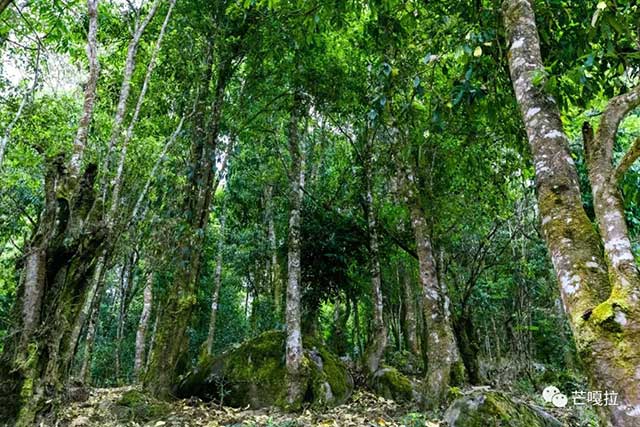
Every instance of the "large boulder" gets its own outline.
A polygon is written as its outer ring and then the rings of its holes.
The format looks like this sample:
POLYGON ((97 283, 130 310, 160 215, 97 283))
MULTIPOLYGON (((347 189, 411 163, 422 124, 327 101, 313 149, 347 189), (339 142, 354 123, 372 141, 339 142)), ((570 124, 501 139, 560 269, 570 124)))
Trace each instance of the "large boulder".
MULTIPOLYGON (((237 407, 249 406, 256 408, 273 406, 288 407, 286 403, 285 334, 280 331, 269 331, 215 358, 202 361, 195 369, 184 377, 178 386, 176 392, 177 396, 184 398, 195 396, 207 400, 222 401, 225 405, 237 407)), ((305 392, 301 402, 294 404, 294 408, 304 403, 309 403, 314 406, 334 406, 343 403, 353 391, 353 380, 345 365, 322 345, 317 341, 304 338, 303 343, 304 350, 302 377, 305 392)))
POLYGON ((414 399, 414 390, 410 380, 395 368, 385 367, 375 372, 371 378, 371 385, 376 394, 380 395, 388 399, 394 400, 398 402, 408 402, 414 399))
POLYGON ((489 391, 475 393, 458 399, 446 410, 445 419, 450 427, 563 427, 559 421, 541 409, 510 397, 504 393, 489 391))

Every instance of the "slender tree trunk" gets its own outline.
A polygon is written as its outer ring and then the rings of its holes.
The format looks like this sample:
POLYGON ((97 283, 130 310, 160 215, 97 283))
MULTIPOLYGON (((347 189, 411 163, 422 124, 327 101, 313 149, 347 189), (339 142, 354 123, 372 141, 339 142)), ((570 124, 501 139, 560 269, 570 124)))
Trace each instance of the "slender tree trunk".
POLYGON ((480 349, 477 337, 477 333, 474 327, 472 316, 467 306, 461 307, 461 314, 453 323, 461 358, 462 358, 469 381, 473 385, 477 385, 482 382, 479 365, 478 356, 480 349))
POLYGON ((212 355, 214 341, 216 328, 216 322, 222 278, 223 256, 226 216, 224 212, 220 219, 220 234, 218 244, 216 260, 216 265, 214 279, 214 288, 212 298, 210 318, 208 334, 205 344, 206 354, 208 355, 212 355))
POLYGON ((97 295, 96 300, 92 309, 89 319, 85 341, 85 347, 82 359, 80 371, 78 377, 83 384, 91 384, 92 380, 91 375, 91 364, 92 356, 97 330, 97 324, 99 319, 101 295, 97 295))
POLYGON ((364 347, 360 322, 360 318, 359 305, 357 299, 353 298, 354 320, 354 330, 355 340, 358 356, 362 356, 364 353, 364 347))
POLYGON ((112 153, 116 145, 117 141, 121 136, 122 126, 125 115, 127 104, 131 86, 131 80, 136 64, 136 56, 142 35, 153 18, 161 1, 155 0, 151 7, 150 11, 142 22, 136 20, 133 36, 128 46, 120 92, 115 114, 108 150, 105 156, 102 168, 103 179, 102 184, 103 198, 106 199, 107 183, 111 161, 112 153))
POLYGON ((510 46, 508 60, 515 93, 524 122, 535 166, 539 208, 544 235, 560 285, 561 296, 573 330, 578 351, 585 364, 594 389, 617 392, 619 405, 599 408, 608 425, 623 427, 640 425, 640 383, 637 379, 637 366, 640 359, 640 319, 638 273, 630 251, 619 195, 611 183, 606 183, 610 159, 609 149, 625 109, 640 101, 637 88, 624 96, 614 98, 604 113, 595 141, 599 147, 591 147, 590 130, 585 128, 585 140, 590 180, 601 234, 597 234, 583 209, 577 173, 569 151, 568 142, 555 101, 533 82, 535 73, 543 68, 535 16, 529 0, 507 0, 504 4, 505 26, 510 46), (604 258, 599 246, 603 240, 605 251, 604 258))
POLYGON ((287 402, 293 408, 298 408, 302 402, 303 392, 301 382, 301 373, 303 352, 301 330, 301 292, 300 288, 301 272, 301 214, 303 195, 304 171, 304 151, 301 147, 300 140, 299 120, 303 112, 302 95, 296 91, 294 97, 289 126, 288 135, 291 164, 289 172, 290 190, 289 234, 288 243, 288 275, 286 309, 286 365, 288 389, 287 402))
MULTIPOLYGON (((150 79, 156 63, 157 58, 166 29, 168 23, 175 4, 175 0, 170 0, 170 4, 148 64, 145 76, 135 108, 134 112, 124 136, 122 143, 120 155, 116 171, 116 175, 114 180, 111 205, 109 216, 112 223, 115 219, 116 212, 119 206, 120 196, 120 192, 124 181, 123 176, 129 142, 133 136, 134 129, 138 119, 141 109, 149 84, 150 79)), ((158 2, 156 2, 152 8, 148 18, 152 17, 155 12, 158 2)), ((103 172, 107 173, 107 169, 103 172)))
POLYGON ((400 271, 402 286, 403 312, 404 336, 408 350, 415 355, 419 355, 418 341, 417 336, 417 322, 415 306, 415 298, 412 277, 409 271, 403 268, 400 271))
POLYGON ((282 282, 280 276, 280 269, 277 254, 277 239, 275 227, 273 204, 273 185, 267 185, 266 194, 266 205, 267 235, 270 253, 269 268, 269 277, 271 288, 273 292, 274 306, 275 315, 278 322, 281 322, 282 316, 282 282))
POLYGON ((134 367, 134 378, 136 382, 140 379, 144 367, 145 357, 146 334, 151 313, 153 298, 153 282, 154 276, 153 272, 150 272, 147 278, 147 282, 143 292, 143 309, 139 321, 136 336, 135 350, 134 367))
MULTIPOLYGON (((156 314, 152 330, 151 337, 149 341, 149 347, 148 345, 149 350, 153 349, 155 344, 158 326, 162 313, 162 307, 158 306, 156 310, 156 314)), ((145 363, 145 372, 149 368, 151 361, 151 355, 152 355, 151 351, 148 351, 145 363)))
POLYGON ((97 37, 98 21, 97 17, 98 11, 98 0, 87 0, 89 21, 87 52, 89 63, 89 76, 85 88, 83 110, 79 123, 73 146, 73 150, 69 164, 70 168, 70 176, 76 178, 79 176, 90 125, 94 108, 99 70, 99 64, 97 54, 97 37))
POLYGON ((91 283, 88 295, 80 312, 73 326, 70 339, 70 343, 64 356, 66 364, 70 365, 76 353, 82 329, 85 325, 87 318, 92 314, 92 309, 100 298, 98 294, 102 292, 102 287, 104 275, 104 268, 106 260, 104 253, 98 258, 94 273, 91 279, 91 283))

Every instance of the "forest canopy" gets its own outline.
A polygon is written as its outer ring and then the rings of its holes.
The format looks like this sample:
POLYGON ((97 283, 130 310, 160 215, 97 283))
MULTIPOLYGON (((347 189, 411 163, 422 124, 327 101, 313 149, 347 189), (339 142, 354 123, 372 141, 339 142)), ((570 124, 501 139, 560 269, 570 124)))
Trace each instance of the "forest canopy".
POLYGON ((640 426, 640 165, 640 5, 632 0, 55 0, 0 0, 0 425, 327 425, 346 425, 345 412, 354 425, 640 426), (270 408, 276 418, 259 421, 261 408, 270 408), (231 420, 229 408, 251 408, 231 420))

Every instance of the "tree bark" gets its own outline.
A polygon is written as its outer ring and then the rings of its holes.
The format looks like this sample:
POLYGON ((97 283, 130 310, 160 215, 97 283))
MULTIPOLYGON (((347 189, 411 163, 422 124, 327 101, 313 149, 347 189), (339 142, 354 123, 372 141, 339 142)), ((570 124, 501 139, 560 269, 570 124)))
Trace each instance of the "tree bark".
POLYGON ((147 282, 143 292, 143 307, 139 321, 136 336, 134 366, 134 378, 136 382, 140 380, 144 366, 146 345, 146 334, 151 313, 153 298, 153 282, 154 276, 153 272, 149 272, 147 279, 147 282))
POLYGON ((406 268, 402 268, 399 272, 402 286, 403 318, 403 333, 407 348, 412 354, 419 355, 418 341, 417 336, 417 322, 415 304, 415 299, 412 276, 406 268))
POLYGON ((376 216, 375 215, 373 195, 372 148, 373 142, 368 134, 365 137, 364 171, 363 172, 365 195, 365 204, 368 227, 369 243, 371 287, 373 307, 372 332, 364 356, 365 367, 369 375, 373 375, 379 368, 383 354, 387 344, 387 329, 384 322, 383 313, 384 309, 382 291, 380 262, 379 261, 379 247, 376 216))
POLYGON ((101 294, 97 294, 91 312, 87 326, 84 351, 82 359, 80 371, 78 376, 81 382, 88 385, 92 383, 91 370, 91 363, 94 343, 97 331, 97 326, 99 318, 101 297, 101 294))
MULTIPOLYGON (((145 377, 145 386, 152 395, 162 398, 168 398, 175 377, 180 374, 176 370, 180 357, 185 354, 187 343, 185 334, 196 299, 197 282, 201 263, 202 248, 207 227, 213 188, 215 155, 226 86, 232 72, 233 54, 225 54, 218 64, 209 128, 205 130, 204 111, 205 106, 203 100, 197 109, 195 120, 195 131, 191 154, 191 176, 188 181, 184 205, 185 217, 189 219, 183 235, 180 239, 182 248, 179 252, 183 259, 178 261, 172 289, 163 305, 164 308, 159 322, 154 346, 151 350, 151 362, 145 377)), ((212 53, 209 53, 205 70, 204 87, 202 99, 208 99, 207 89, 211 80, 212 53)))
POLYGON ((124 332, 130 299, 132 295, 133 279, 133 273, 136 262, 137 262, 135 252, 128 257, 123 266, 119 290, 118 318, 116 331, 115 350, 115 379, 118 384, 122 384, 122 361, 121 357, 122 347, 122 343, 124 336, 124 332))
MULTIPOLYGON (((92 309, 100 299, 99 295, 102 291, 103 280, 105 271, 104 270, 106 259, 104 253, 98 258, 93 276, 92 275, 90 288, 87 297, 79 314, 73 326, 70 339, 70 343, 64 356, 65 362, 70 365, 71 364, 76 353, 82 330, 88 318, 92 313, 92 309)), ((83 381, 83 376, 81 376, 79 380, 83 381)))
POLYGON ((296 92, 294 96, 288 132, 289 151, 291 158, 291 163, 289 172, 290 190, 289 200, 290 204, 289 221, 288 252, 288 276, 285 320, 286 326, 286 367, 288 388, 287 401, 288 405, 295 409, 300 406, 304 390, 302 390, 301 379, 302 360, 303 352, 301 330, 301 292, 300 288, 301 272, 301 213, 303 196, 304 174, 304 150, 300 148, 299 120, 303 112, 302 93, 296 92))
POLYGON ((220 219, 220 234, 218 244, 216 260, 216 265, 214 277, 214 288, 212 296, 210 319, 207 339, 205 344, 206 355, 212 355, 216 326, 216 320, 218 308, 220 291, 222 282, 223 252, 224 246, 224 238, 226 218, 225 212, 223 213, 220 219))
MULTIPOLYGON (((640 351, 640 310, 638 306, 637 270, 628 246, 628 236, 617 191, 604 182, 610 159, 608 145, 617 132, 616 111, 606 110, 595 140, 599 147, 591 147, 589 129, 584 133, 590 178, 601 235, 597 233, 583 209, 576 168, 569 152, 568 142, 555 101, 534 83, 533 75, 543 68, 535 16, 529 0, 509 0, 504 3, 505 26, 510 47, 508 56, 512 82, 523 119, 535 165, 539 207, 544 235, 560 285, 561 296, 573 330, 577 348, 587 368, 591 383, 594 388, 618 393, 618 406, 601 407, 601 415, 609 425, 625 427, 640 425, 640 384, 636 377, 640 351), (604 258, 599 245, 603 240, 605 251, 604 258)), ((636 102, 637 92, 632 90, 625 104, 636 102)))
MULTIPOLYGON (((111 205, 109 216, 113 223, 120 201, 120 192, 124 181, 123 176, 129 142, 133 136, 134 129, 138 119, 155 65, 165 32, 176 0, 170 0, 169 8, 162 25, 158 36, 150 59, 147 68, 145 76, 132 117, 123 138, 119 159, 114 180, 111 205)), ((155 13, 153 5, 150 14, 155 13)))
POLYGON ((411 219, 419 262, 419 275, 422 288, 423 316, 425 324, 423 343, 423 350, 426 361, 426 384, 428 384, 429 390, 425 397, 425 406, 429 408, 435 408, 444 401, 455 366, 460 359, 453 332, 449 310, 446 303, 446 289, 443 283, 439 283, 434 255, 431 241, 429 237, 427 225, 422 209, 414 202, 410 209, 411 219))
POLYGON ((141 38, 146 28, 153 18, 161 1, 155 0, 151 7, 150 11, 142 22, 136 21, 133 36, 129 43, 127 50, 121 87, 118 101, 114 117, 114 123, 111 132, 109 146, 103 163, 102 170, 103 177, 102 184, 103 198, 106 199, 107 181, 111 164, 111 156, 118 140, 121 136, 122 127, 131 86, 131 80, 136 64, 136 56, 141 38))
POLYGON ((89 73, 87 82, 85 88, 83 110, 79 123, 73 146, 72 156, 69 164, 71 177, 77 178, 79 175, 91 121, 95 102, 98 77, 100 68, 97 56, 97 37, 98 21, 97 17, 98 11, 98 0, 87 0, 89 22, 87 52, 89 63, 89 73))

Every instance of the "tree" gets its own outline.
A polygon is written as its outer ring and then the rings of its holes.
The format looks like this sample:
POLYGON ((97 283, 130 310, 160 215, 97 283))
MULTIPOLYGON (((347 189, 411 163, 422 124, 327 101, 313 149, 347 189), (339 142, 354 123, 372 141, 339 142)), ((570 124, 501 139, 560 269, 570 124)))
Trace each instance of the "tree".
POLYGON ((584 127, 584 141, 599 233, 594 228, 583 207, 577 172, 567 144, 567 138, 556 102, 536 82, 536 73, 542 73, 543 65, 534 13, 529 0, 513 0, 504 3, 505 24, 509 43, 509 65, 515 93, 524 122, 535 164, 539 206, 543 231, 560 285, 563 302, 570 319, 579 352, 587 367, 592 384, 603 389, 620 392, 620 405, 607 408, 609 421, 612 425, 625 426, 637 425, 639 415, 635 405, 640 398, 640 387, 629 370, 629 361, 638 357, 637 351, 631 344, 640 338, 638 294, 640 287, 638 272, 631 249, 611 154, 619 123, 628 112, 640 103, 640 85, 610 100, 604 112, 595 136, 588 125, 584 127), (604 243, 604 254, 599 248, 604 243))

